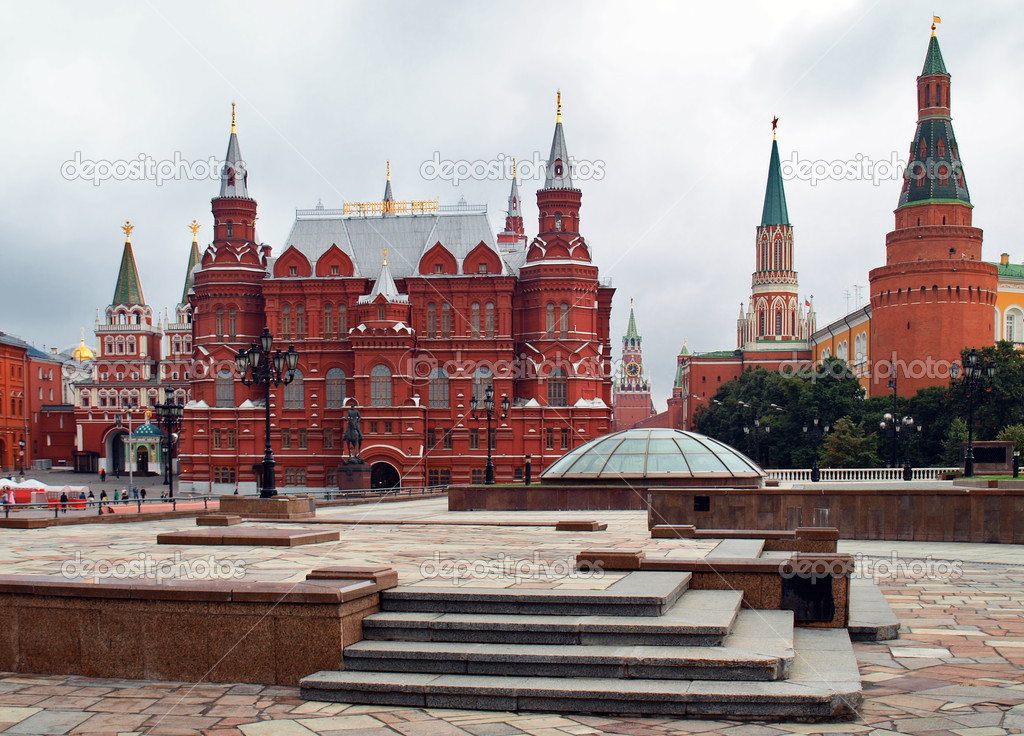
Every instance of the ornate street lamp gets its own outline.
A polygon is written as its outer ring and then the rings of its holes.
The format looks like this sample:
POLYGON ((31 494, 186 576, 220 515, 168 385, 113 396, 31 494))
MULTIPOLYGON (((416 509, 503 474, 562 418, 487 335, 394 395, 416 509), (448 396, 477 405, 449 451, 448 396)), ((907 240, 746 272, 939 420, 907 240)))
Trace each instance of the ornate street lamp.
POLYGON ((164 432, 164 438, 162 442, 164 450, 165 472, 164 484, 169 486, 168 498, 174 498, 173 469, 173 462, 174 450, 177 443, 177 433, 180 428, 184 412, 184 406, 176 401, 169 399, 164 404, 156 404, 155 411, 164 432))
POLYGON ((915 425, 915 420, 910 416, 904 416, 901 421, 906 444, 906 453, 903 471, 903 479, 910 482, 913 478, 913 469, 911 463, 911 445, 915 435, 922 431, 921 425, 915 425))
MULTIPOLYGON (((755 460, 758 465, 761 465, 760 452, 760 444, 762 432, 760 418, 753 419, 753 430, 748 426, 744 426, 743 431, 748 437, 753 433, 755 449, 755 460)), ((763 432, 766 435, 770 434, 771 425, 765 425, 763 432)))
POLYGON ((19 475, 24 475, 25 467, 25 453, 26 443, 24 439, 19 439, 18 443, 19 445, 19 475))
POLYGON ((279 348, 272 354, 273 337, 268 328, 264 327, 262 334, 248 349, 242 347, 236 356, 236 362, 243 385, 250 386, 256 384, 263 384, 265 391, 265 452, 263 462, 262 482, 259 486, 261 498, 270 498, 276 496, 275 465, 271 444, 270 427, 270 386, 286 385, 293 382, 299 356, 293 345, 289 345, 287 352, 283 353, 279 348))
MULTIPOLYGON (((471 399, 470 403, 474 420, 480 420, 476 413, 478 408, 482 408, 486 414, 487 430, 487 462, 485 472, 485 485, 494 485, 494 468, 492 458, 492 419, 495 409, 494 391, 493 385, 488 384, 485 389, 482 405, 475 395, 471 399)), ((510 401, 506 393, 502 395, 501 402, 501 420, 506 419, 510 406, 510 401)))
MULTIPOLYGON (((994 362, 980 360, 976 349, 973 348, 964 360, 963 373, 967 390, 969 410, 968 433, 968 442, 966 454, 964 461, 964 477, 974 477, 973 425, 974 393, 979 386, 983 378, 992 379, 995 375, 996 370, 994 362)), ((960 374, 960 366, 954 363, 950 368, 950 375, 955 380, 960 374)))
POLYGON ((811 473, 811 482, 820 482, 820 475, 819 458, 821 441, 823 434, 827 434, 830 429, 828 424, 822 425, 819 418, 815 417, 810 428, 806 423, 803 427, 804 434, 813 428, 814 450, 811 473))

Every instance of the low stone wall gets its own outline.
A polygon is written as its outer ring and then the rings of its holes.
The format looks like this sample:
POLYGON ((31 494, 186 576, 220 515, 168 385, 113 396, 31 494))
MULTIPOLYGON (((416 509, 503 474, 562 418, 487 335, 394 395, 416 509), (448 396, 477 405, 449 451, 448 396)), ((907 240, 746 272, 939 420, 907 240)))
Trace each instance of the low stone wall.
POLYGON ((488 510, 492 511, 551 510, 641 510, 646 508, 646 486, 633 488, 624 485, 566 486, 525 485, 521 486, 483 485, 468 485, 464 486, 448 486, 448 507, 450 511, 488 510))
POLYGON ((921 541, 995 543, 1024 543, 1024 488, 918 487, 894 484, 892 488, 866 490, 818 484, 803 488, 767 488, 755 490, 723 489, 649 489, 648 525, 692 525, 699 529, 791 529, 826 517, 829 526, 838 527, 840 538, 921 541))
POLYGON ((792 530, 698 529, 692 525, 656 525, 651 528, 651 538, 704 539, 763 539, 765 551, 792 551, 810 553, 836 553, 839 536, 838 530, 834 528, 803 527, 792 530))
POLYGON ((0 575, 0 671, 47 674, 76 674, 90 677, 296 685, 302 677, 319 670, 339 668, 344 647, 362 639, 361 619, 379 610, 379 590, 396 584, 398 575, 386 568, 362 569, 342 568, 336 575, 329 572, 299 584, 226 581, 182 581, 122 580, 94 583, 47 576, 0 575))

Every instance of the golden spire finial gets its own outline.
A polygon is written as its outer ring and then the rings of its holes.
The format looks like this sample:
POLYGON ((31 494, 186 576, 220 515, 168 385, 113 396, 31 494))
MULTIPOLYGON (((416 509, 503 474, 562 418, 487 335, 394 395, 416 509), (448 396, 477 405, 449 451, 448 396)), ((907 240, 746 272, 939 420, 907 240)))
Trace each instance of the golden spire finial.
POLYGON ((198 222, 194 219, 188 227, 192 231, 194 243, 197 239, 197 233, 201 226, 198 222))
POLYGON ((131 233, 134 228, 135 227, 131 225, 130 221, 126 220, 126 224, 122 226, 122 229, 125 233, 126 239, 126 243, 131 243, 130 239, 131 233))
POLYGON ((387 181, 390 181, 390 162, 388 159, 387 164, 387 181))
POLYGON ((933 15, 933 22, 931 26, 931 32, 932 37, 936 37, 936 30, 937 24, 941 23, 941 17, 933 15))
POLYGON ((561 110, 561 99, 560 88, 557 92, 557 112, 556 123, 562 123, 561 110))
POLYGON ((83 345, 84 343, 84 328, 81 328, 81 341, 83 345))
POLYGON ((385 249, 383 249, 383 265, 386 266, 387 264, 387 257, 388 251, 385 247, 385 249))
POLYGON ((232 122, 231 133, 236 134, 236 130, 235 107, 235 102, 232 102, 232 122))
POLYGON ((515 180, 517 175, 516 172, 516 160, 517 159, 513 158, 513 180, 515 180))

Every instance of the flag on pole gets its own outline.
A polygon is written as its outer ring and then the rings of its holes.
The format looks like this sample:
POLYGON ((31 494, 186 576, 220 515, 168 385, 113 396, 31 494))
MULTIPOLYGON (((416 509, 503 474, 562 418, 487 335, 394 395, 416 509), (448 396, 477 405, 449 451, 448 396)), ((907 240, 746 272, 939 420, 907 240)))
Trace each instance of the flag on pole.
POLYGON ((941 18, 938 16, 933 16, 933 23, 937 24, 941 23, 941 18))

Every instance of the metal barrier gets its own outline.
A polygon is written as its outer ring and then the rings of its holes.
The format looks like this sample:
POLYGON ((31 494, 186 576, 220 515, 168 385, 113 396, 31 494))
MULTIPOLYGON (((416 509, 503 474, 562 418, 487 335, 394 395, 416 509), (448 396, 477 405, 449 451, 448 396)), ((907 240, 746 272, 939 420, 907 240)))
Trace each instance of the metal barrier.
POLYGON ((44 503, 10 503, 3 505, 4 518, 10 518, 11 511, 52 510, 55 518, 59 518, 60 514, 72 511, 84 511, 96 508, 98 515, 102 515, 105 507, 117 508, 123 506, 135 505, 137 513, 142 513, 142 505, 163 505, 170 504, 173 512, 177 510, 177 502, 188 503, 202 501, 204 510, 208 508, 208 501, 218 497, 204 496, 190 496, 183 497, 144 499, 138 498, 113 500, 109 498, 105 500, 72 498, 62 503, 59 499, 51 499, 44 503))

